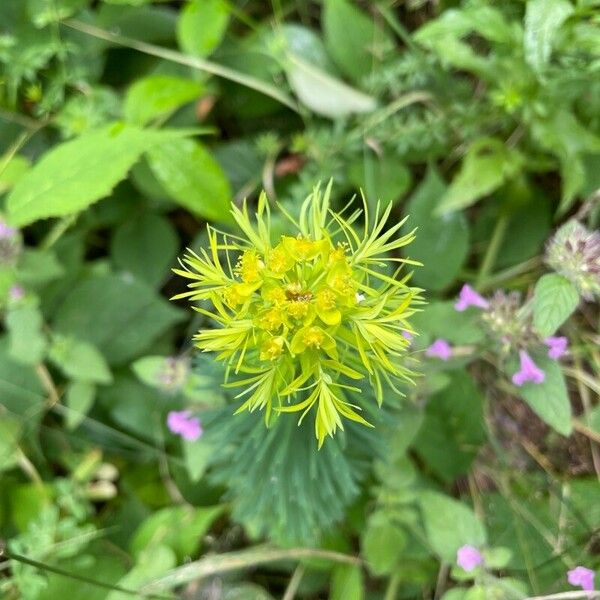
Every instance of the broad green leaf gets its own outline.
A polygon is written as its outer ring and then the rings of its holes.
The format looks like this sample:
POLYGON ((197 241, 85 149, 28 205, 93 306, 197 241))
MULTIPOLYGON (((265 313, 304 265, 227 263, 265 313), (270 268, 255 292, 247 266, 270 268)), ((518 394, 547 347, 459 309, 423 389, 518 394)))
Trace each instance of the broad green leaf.
POLYGON ((46 351, 47 343, 43 330, 43 318, 38 308, 29 304, 19 305, 8 311, 5 322, 9 335, 9 355, 15 360, 21 363, 35 365, 42 361, 46 351))
POLYGON ((42 286, 50 281, 56 280, 65 274, 65 269, 58 260, 54 252, 47 250, 42 250, 35 248, 26 248, 21 255, 18 270, 18 276, 19 282, 23 284, 28 288, 37 288, 42 286))
POLYGON ((379 511, 370 516, 362 537, 361 544, 362 554, 367 562, 370 571, 377 576, 392 573, 397 567, 403 550, 407 542, 407 535, 399 526, 393 523, 385 512, 379 511))
POLYGON ((291 87, 302 103, 309 109, 317 114, 334 119, 344 117, 351 114, 372 112, 377 106, 376 99, 355 89, 290 53, 288 54, 286 72, 291 87))
POLYGON ((392 155, 388 154, 378 158, 372 154, 368 154, 367 156, 350 164, 348 168, 348 176, 352 184, 361 189, 366 196, 370 209, 374 213, 378 200, 385 207, 390 201, 395 202, 399 201, 409 187, 411 182, 410 172, 400 159, 392 155))
POLYGON ((223 222, 231 222, 230 205, 232 197, 229 184, 219 164, 199 142, 187 138, 164 143, 151 149, 147 154, 150 167, 161 185, 171 198, 195 214, 206 219, 223 222))
POLYGON ((112 383, 112 376, 105 359, 95 346, 90 343, 71 337, 55 335, 49 355, 54 364, 60 368, 66 376, 74 380, 78 381, 102 384, 112 383))
POLYGON ((179 245, 177 234, 172 224, 165 218, 148 212, 138 215, 134 218, 121 224, 115 231, 111 245, 111 254, 114 262, 117 266, 151 287, 159 287, 168 275, 170 268, 175 265, 175 259, 179 245))
MULTIPOLYGON (((122 578, 118 582, 119 587, 136 590, 139 590, 142 586, 156 577, 166 573, 175 567, 177 563, 176 555, 169 547, 156 545, 143 552, 139 555, 135 566, 122 578)), ((132 595, 117 591, 112 591, 106 596, 106 600, 131 600, 132 595)))
POLYGON ((229 20, 229 4, 224 0, 191 0, 181 12, 177 26, 177 36, 180 48, 187 53, 198 56, 207 56, 213 52, 220 43, 226 31, 229 20))
POLYGON ((416 313, 411 319, 416 331, 428 335, 432 338, 443 338, 453 344, 473 344, 481 341, 484 336, 482 328, 469 316, 468 312, 457 312, 454 307, 454 301, 433 301, 424 307, 422 312, 416 313))
POLYGON ((516 174, 523 165, 523 158, 517 151, 506 148, 502 142, 493 138, 483 138, 472 144, 464 158, 459 171, 450 185, 446 194, 441 201, 435 213, 440 214, 465 208, 473 204, 499 187, 508 179, 516 174))
POLYGON ((483 398, 470 375, 461 370, 451 371, 451 381, 448 386, 428 399, 424 420, 414 445, 416 450, 436 475, 446 482, 451 482, 459 476, 467 473, 481 446, 486 441, 486 434, 483 411, 483 398))
POLYGON ((435 553, 443 560, 450 563, 455 563, 457 550, 463 545, 468 544, 478 547, 483 546, 486 542, 486 532, 484 526, 477 518, 471 508, 464 503, 437 492, 431 491, 425 491, 421 494, 420 502, 427 539, 435 553))
POLYGON ((205 438, 201 438, 193 442, 184 440, 182 441, 184 456, 184 460, 188 475, 191 481, 196 482, 200 480, 208 467, 213 456, 219 450, 205 438))
POLYGON ((423 267, 415 268, 413 278, 414 283, 427 289, 436 290, 444 289, 455 280, 467 257, 469 249, 469 231, 466 217, 460 211, 440 216, 433 213, 446 192, 446 187, 442 179, 434 168, 430 168, 425 178, 410 198, 406 211, 409 216, 409 228, 417 227, 417 237, 406 250, 407 256, 423 263, 423 267))
POLYGON ((131 543, 131 552, 137 556, 143 551, 150 550, 156 546, 167 546, 175 552, 179 560, 183 561, 190 557, 197 552, 203 538, 216 518, 222 514, 224 509, 220 506, 205 507, 178 506, 165 508, 155 512, 139 526, 133 537, 131 543))
POLYGON ((381 61, 383 56, 394 47, 392 38, 376 24, 374 18, 357 8, 352 0, 325 0, 322 22, 327 50, 343 73, 358 83, 372 71, 374 63, 381 61))
POLYGON ((552 273, 544 275, 537 282, 534 290, 533 307, 533 313, 534 325, 538 333, 543 337, 551 336, 564 323, 577 307, 579 303, 579 295, 576 289, 570 281, 560 275, 552 273))
MULTIPOLYGON (((529 382, 518 388, 518 393, 539 417, 557 432, 568 437, 572 431, 572 409, 563 373, 559 363, 545 356, 535 355, 534 359, 538 367, 544 371, 545 375, 544 381, 538 384, 529 382)), ((511 372, 515 372, 517 368, 515 363, 511 372)))
POLYGON ((113 275, 99 275, 83 281, 72 290, 56 313, 54 327, 56 331, 91 343, 105 356, 110 364, 122 364, 140 354, 159 336, 183 318, 182 312, 154 293, 149 287, 129 278, 124 278, 113 275))
POLYGON ((92 382, 75 380, 68 385, 65 397, 65 404, 68 409, 65 414, 65 424, 68 429, 75 429, 82 422, 93 405, 96 391, 95 385, 92 382))
POLYGON ((330 595, 328 600, 363 600, 365 596, 363 576, 360 567, 353 565, 339 565, 334 568, 332 574, 330 595))
POLYGON ((525 58, 529 65, 537 72, 541 71, 549 61, 556 35, 564 21, 574 12, 574 8, 568 0, 530 0, 526 5, 524 40, 525 58))
POLYGON ((169 358, 165 356, 146 356, 134 361, 131 367, 138 379, 145 384, 152 387, 160 387, 160 374, 164 371, 166 362, 169 358))
POLYGON ((23 226, 43 218, 63 216, 81 211, 100 199, 110 194, 115 185, 124 178, 129 170, 144 151, 153 146, 162 144, 175 133, 144 130, 131 126, 111 125, 98 130, 88 132, 73 140, 57 145, 43 156, 26 175, 20 178, 9 194, 6 204, 9 220, 14 225, 23 226))
POLYGON ((125 97, 123 110, 124 116, 127 120, 137 125, 144 125, 156 118, 172 112, 189 102, 198 98, 203 93, 203 85, 198 82, 177 77, 162 75, 154 75, 137 80, 128 90, 125 97))
POLYGON ((13 468, 18 464, 18 449, 22 427, 20 420, 9 414, 5 414, 3 410, 0 414, 0 472, 13 468))
POLYGON ((7 157, 0 157, 0 194, 1 194, 13 187, 17 182, 30 168, 30 163, 28 159, 19 155, 14 155, 9 161, 7 157))

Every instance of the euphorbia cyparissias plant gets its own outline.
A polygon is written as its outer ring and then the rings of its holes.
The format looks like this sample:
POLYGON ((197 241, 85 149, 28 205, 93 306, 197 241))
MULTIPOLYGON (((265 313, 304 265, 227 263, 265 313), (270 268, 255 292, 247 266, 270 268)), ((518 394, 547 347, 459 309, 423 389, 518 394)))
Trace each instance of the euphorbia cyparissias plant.
POLYGON ((274 418, 285 418, 281 413, 301 412, 299 423, 309 414, 315 415, 315 432, 320 447, 328 435, 333 436, 338 428, 343 429, 343 418, 370 425, 361 414, 361 389, 351 383, 368 378, 379 404, 383 401, 384 387, 397 391, 396 384, 402 380, 410 380, 412 372, 406 364, 409 341, 403 332, 413 332, 408 318, 415 312, 420 290, 409 286, 410 273, 403 274, 404 263, 419 264, 394 254, 414 239, 414 232, 397 235, 405 220, 386 228, 392 205, 371 218, 365 202, 362 227, 356 226, 362 211, 358 210, 346 217, 330 209, 330 185, 322 195, 318 187, 303 203, 297 220, 282 210, 296 232, 272 240, 270 207, 265 195, 260 196, 254 223, 245 202, 241 210, 233 204, 232 213, 242 235, 226 234, 208 225, 209 248, 187 253, 176 273, 190 280, 188 291, 175 297, 202 302, 193 308, 217 323, 217 328, 200 330, 195 339, 197 346, 205 352, 217 352, 217 359, 227 362, 228 386, 243 388, 236 398, 245 399, 236 412, 262 410, 267 424, 274 418))

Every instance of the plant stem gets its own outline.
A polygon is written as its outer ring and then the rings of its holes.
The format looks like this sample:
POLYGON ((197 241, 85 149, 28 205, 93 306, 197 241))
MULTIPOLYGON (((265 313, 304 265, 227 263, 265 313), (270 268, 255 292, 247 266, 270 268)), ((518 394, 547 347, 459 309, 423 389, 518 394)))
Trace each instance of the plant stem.
POLYGON ((400 582, 400 576, 398 572, 395 572, 390 578, 386 590, 384 600, 395 600, 396 598, 400 582))
POLYGON ((483 286, 485 282, 492 270, 496 261, 498 253, 506 232, 508 223, 508 216, 502 215, 496 222, 489 245, 481 265, 477 280, 477 287, 483 286))

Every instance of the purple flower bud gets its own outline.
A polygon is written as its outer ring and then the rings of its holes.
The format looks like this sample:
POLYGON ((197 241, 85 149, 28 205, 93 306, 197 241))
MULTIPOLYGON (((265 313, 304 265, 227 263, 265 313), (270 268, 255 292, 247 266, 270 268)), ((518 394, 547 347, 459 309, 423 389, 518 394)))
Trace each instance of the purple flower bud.
POLYGON ((551 359, 557 360, 565 354, 567 350, 568 346, 568 339, 563 336, 551 336, 544 339, 544 344, 548 346, 549 350, 548 355, 551 359))
POLYGON ((10 300, 14 301, 18 301, 22 299, 25 295, 25 291, 23 287, 19 285, 13 285, 9 290, 9 296, 10 300))
POLYGON ((512 377, 512 380, 515 385, 520 386, 527 382, 532 382, 538 384, 543 382, 545 378, 545 374, 534 362, 527 352, 523 350, 519 350, 520 362, 520 370, 515 373, 512 377))
POLYGON ((413 336, 409 331, 405 330, 403 330, 401 334, 403 337, 409 341, 412 341, 413 337, 413 336))
POLYGON ((585 591, 594 591, 594 580, 595 574, 592 570, 582 566, 577 566, 577 567, 567 572, 567 577, 568 583, 574 586, 580 586, 585 591))
POLYGON ((471 545, 465 545, 458 549, 456 563, 466 571, 470 572, 483 563, 483 557, 477 548, 471 545))
POLYGON ((452 355, 452 348, 449 343, 445 340, 440 338, 433 342, 426 350, 425 355, 429 357, 435 357, 445 361, 449 360, 452 355))
POLYGON ((203 432, 200 421, 198 418, 192 416, 190 411, 185 410, 183 411, 172 411, 168 413, 167 420, 167 426, 172 433, 176 434, 189 441, 195 441, 200 438, 203 432))
POLYGON ((6 223, 4 221, 0 221, 0 239, 9 239, 14 237, 17 233, 17 229, 11 227, 6 223))
POLYGON ((471 306, 474 306, 479 308, 486 309, 489 307, 489 302, 479 294, 468 284, 464 284, 459 294, 459 298, 453 307, 460 312, 464 311, 471 306))

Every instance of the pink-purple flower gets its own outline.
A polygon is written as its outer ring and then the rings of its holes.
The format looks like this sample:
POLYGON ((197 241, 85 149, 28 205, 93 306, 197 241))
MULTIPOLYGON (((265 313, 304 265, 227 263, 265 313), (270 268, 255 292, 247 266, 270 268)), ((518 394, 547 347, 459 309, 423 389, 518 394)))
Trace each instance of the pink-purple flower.
POLYGON ((572 585, 581 587, 585 591, 594 591, 594 580, 595 574, 592 570, 582 566, 577 566, 577 567, 567 572, 567 580, 572 585))
POLYGON ((551 336, 544 339, 544 344, 549 348, 548 352, 548 356, 553 359, 557 360, 563 356, 566 352, 568 347, 568 339, 563 336, 551 336))
POLYGON ((402 336, 409 341, 411 341, 413 340, 413 336, 409 331, 405 330, 404 329, 401 333, 402 336))
POLYGON ((16 235, 17 231, 15 228, 11 227, 6 223, 4 221, 0 221, 0 239, 3 239, 12 238, 16 235))
POLYGON ((483 556, 475 546, 469 545, 464 545, 458 549, 456 563, 463 569, 468 572, 472 571, 483 563, 483 556))
POLYGON ((13 301, 17 301, 21 300, 24 296, 25 295, 25 291, 23 287, 15 284, 10 287, 9 292, 9 298, 13 301))
POLYGON ((464 284, 459 294, 459 298, 454 306, 455 310, 461 312, 472 306, 483 309, 487 309, 489 306, 489 302, 479 294, 468 284, 464 284))
POLYGON ((439 338, 432 343, 427 349, 425 355, 429 357, 435 357, 445 361, 449 360, 452 355, 452 348, 446 340, 439 338))
POLYGON ((520 362, 520 370, 515 373, 512 377, 512 382, 519 387, 528 382, 539 384, 543 382, 545 378, 545 373, 535 364, 533 360, 525 350, 519 350, 520 362))
POLYGON ((184 439, 190 441, 195 441, 200 438, 203 432, 200 421, 197 417, 193 417, 190 411, 186 410, 182 411, 172 411, 168 413, 167 420, 167 426, 172 433, 179 435, 184 439))

